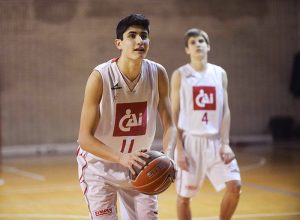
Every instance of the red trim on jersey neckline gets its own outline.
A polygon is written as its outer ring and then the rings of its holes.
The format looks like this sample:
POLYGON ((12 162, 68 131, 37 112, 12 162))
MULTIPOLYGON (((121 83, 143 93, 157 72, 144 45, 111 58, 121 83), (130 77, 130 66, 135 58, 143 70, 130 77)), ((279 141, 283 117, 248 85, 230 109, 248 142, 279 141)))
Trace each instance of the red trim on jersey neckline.
POLYGON ((111 62, 113 63, 118 61, 119 58, 113 58, 111 62))

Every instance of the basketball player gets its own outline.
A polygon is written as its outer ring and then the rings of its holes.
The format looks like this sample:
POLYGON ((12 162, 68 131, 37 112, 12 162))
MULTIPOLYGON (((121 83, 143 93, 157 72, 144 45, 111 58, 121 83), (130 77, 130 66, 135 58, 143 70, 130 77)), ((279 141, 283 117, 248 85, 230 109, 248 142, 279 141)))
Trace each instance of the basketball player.
POLYGON ((179 220, 190 220, 192 215, 190 208, 190 199, 195 196, 202 185, 205 177, 207 176, 217 191, 227 187, 221 204, 220 219, 227 220, 231 218, 238 204, 241 186, 239 168, 234 154, 229 145, 230 115, 227 93, 227 77, 224 69, 207 61, 208 57, 207 55, 210 50, 209 37, 204 31, 196 29, 189 29, 185 35, 185 51, 190 57, 190 63, 184 65, 175 70, 172 76, 171 83, 171 98, 173 117, 178 129, 177 134, 177 141, 175 157, 178 169, 176 185, 177 191, 177 212, 179 220))
POLYGON ((171 106, 169 96, 168 76, 163 66, 145 58, 149 49, 149 20, 141 14, 133 14, 126 17, 119 22, 116 29, 115 45, 120 51, 119 58, 112 59, 95 67, 88 79, 86 87, 80 122, 79 141, 79 146, 77 159, 78 163, 80 184, 89 208, 90 218, 94 220, 101 219, 117 219, 117 193, 121 202, 121 213, 122 219, 158 219, 158 213, 157 196, 151 196, 140 193, 134 190, 129 183, 129 170, 134 174, 133 166, 140 167, 146 162, 142 159, 149 156, 143 150, 149 150, 153 142, 156 128, 156 116, 158 112, 162 122, 163 132, 163 151, 171 156, 176 143, 176 128, 172 121, 171 106))

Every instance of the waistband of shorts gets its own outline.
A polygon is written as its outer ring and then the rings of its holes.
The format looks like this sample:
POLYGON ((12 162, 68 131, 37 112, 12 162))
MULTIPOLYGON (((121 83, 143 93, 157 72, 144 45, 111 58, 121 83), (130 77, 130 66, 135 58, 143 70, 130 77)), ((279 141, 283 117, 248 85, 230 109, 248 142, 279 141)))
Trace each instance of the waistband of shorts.
POLYGON ((188 132, 184 131, 183 133, 183 137, 195 137, 207 139, 217 139, 219 138, 219 134, 195 134, 188 132))
POLYGON ((88 155, 95 159, 105 163, 116 164, 118 164, 113 162, 112 162, 96 156, 95 155, 84 150, 79 146, 78 145, 77 152, 77 156, 81 155, 80 156, 86 155, 84 156, 88 155))

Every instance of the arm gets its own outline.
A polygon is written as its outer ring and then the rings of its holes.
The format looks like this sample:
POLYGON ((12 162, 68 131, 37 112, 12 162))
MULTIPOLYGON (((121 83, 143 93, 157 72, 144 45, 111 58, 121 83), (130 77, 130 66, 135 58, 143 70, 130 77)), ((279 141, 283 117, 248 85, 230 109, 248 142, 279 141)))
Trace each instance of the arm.
POLYGON ((103 82, 101 75, 97 71, 93 71, 89 77, 86 86, 80 121, 79 137, 78 141, 82 149, 96 156, 112 162, 119 163, 124 166, 129 168, 134 175, 134 171, 132 168, 132 164, 138 167, 142 167, 136 161, 145 162, 137 156, 148 156, 141 152, 137 152, 130 154, 123 154, 107 146, 94 136, 95 131, 101 116, 99 110, 99 104, 102 98, 103 82))
POLYGON ((168 76, 166 71, 163 67, 159 65, 158 68, 158 79, 159 99, 158 110, 162 124, 163 130, 163 150, 166 154, 168 156, 172 159, 174 158, 174 151, 176 143, 176 129, 172 120, 171 107, 169 95, 169 83, 168 76))
POLYGON ((220 134, 221 147, 220 151, 221 157, 223 160, 225 164, 226 164, 232 161, 235 157, 235 156, 229 145, 229 141, 230 123, 230 111, 228 101, 228 93, 227 91, 228 81, 226 72, 223 72, 222 76, 222 80, 224 99, 223 116, 222 120, 220 134))
POLYGON ((177 139, 176 148, 178 156, 177 161, 178 164, 180 168, 184 170, 188 170, 188 160, 187 160, 183 146, 183 142, 182 137, 183 131, 178 127, 178 123, 180 107, 180 97, 179 93, 181 85, 181 78, 180 73, 177 69, 173 74, 171 80, 171 98, 172 108, 173 118, 176 125, 177 131, 177 139))

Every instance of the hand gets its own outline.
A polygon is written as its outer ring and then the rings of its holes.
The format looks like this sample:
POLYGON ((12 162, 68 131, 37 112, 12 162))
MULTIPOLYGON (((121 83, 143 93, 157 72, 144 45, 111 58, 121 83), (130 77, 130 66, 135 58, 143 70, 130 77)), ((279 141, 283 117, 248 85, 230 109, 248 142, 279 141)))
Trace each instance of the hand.
POLYGON ((184 150, 181 150, 177 152, 177 164, 181 169, 186 171, 188 172, 189 167, 189 163, 188 158, 184 150))
POLYGON ((127 167, 134 176, 136 174, 133 168, 133 166, 135 166, 140 169, 146 164, 146 161, 143 160, 142 157, 147 158, 149 158, 149 155, 145 153, 148 150, 139 150, 141 151, 137 151, 130 153, 121 154, 119 159, 119 163, 125 167, 127 167))
POLYGON ((231 161, 235 159, 235 155, 231 148, 230 147, 230 146, 226 144, 222 144, 221 148, 220 149, 220 154, 221 158, 225 164, 227 164, 231 162, 231 161))

